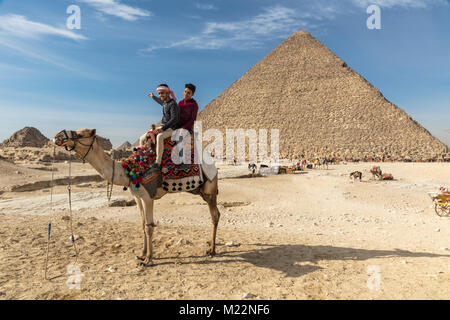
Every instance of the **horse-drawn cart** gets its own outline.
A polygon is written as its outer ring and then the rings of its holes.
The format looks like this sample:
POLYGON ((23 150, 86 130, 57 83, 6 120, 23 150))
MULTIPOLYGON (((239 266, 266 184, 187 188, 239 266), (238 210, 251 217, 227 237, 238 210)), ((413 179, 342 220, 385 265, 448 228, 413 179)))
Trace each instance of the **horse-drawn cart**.
POLYGON ((435 211, 438 215, 442 217, 445 216, 450 216, 450 193, 443 192, 442 194, 429 194, 432 199, 432 200, 435 205, 435 211))

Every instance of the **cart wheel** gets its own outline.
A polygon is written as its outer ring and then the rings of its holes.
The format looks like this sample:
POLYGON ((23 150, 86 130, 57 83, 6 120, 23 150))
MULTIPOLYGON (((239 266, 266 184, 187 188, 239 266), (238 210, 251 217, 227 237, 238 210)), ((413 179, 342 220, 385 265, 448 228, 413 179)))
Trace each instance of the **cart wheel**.
POLYGON ((449 216, 450 214, 450 206, 435 204, 435 212, 436 212, 438 216, 444 217, 445 216, 449 216))

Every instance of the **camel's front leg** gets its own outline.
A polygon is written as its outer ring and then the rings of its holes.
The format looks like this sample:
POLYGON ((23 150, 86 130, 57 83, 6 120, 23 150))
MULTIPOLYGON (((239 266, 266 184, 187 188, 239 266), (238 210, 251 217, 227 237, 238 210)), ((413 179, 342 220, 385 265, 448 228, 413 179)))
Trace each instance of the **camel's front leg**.
POLYGON ((153 223, 150 224, 146 224, 145 229, 146 237, 147 245, 146 243, 147 250, 144 261, 141 264, 144 266, 149 266, 153 265, 152 258, 153 254, 152 245, 152 237, 155 224, 153 223))
POLYGON ((143 218, 142 225, 143 231, 144 237, 143 235, 144 241, 144 243, 142 253, 140 256, 136 256, 136 259, 141 261, 145 260, 147 252, 147 243, 146 228, 145 221, 143 218))
POLYGON ((153 232, 155 225, 153 219, 153 199, 146 193, 142 199, 143 203, 145 226, 144 225, 146 243, 145 245, 146 251, 144 261, 140 264, 144 266, 149 266, 153 265, 152 260, 153 253, 152 242, 152 238, 153 232))
POLYGON ((218 182, 217 177, 212 181, 206 181, 202 187, 200 193, 202 197, 208 204, 211 216, 212 221, 212 230, 211 239, 209 243, 211 247, 207 250, 206 254, 212 256, 216 254, 215 248, 216 244, 216 238, 217 228, 220 217, 220 213, 217 207, 218 182))
POLYGON ((206 254, 212 256, 216 254, 215 248, 216 244, 216 238, 217 228, 220 217, 220 213, 217 207, 217 196, 215 193, 214 195, 202 194, 203 199, 208 203, 209 208, 211 216, 212 228, 211 239, 209 243, 210 243, 210 247, 207 251, 206 254))
POLYGON ((144 242, 142 253, 140 256, 136 256, 136 259, 139 260, 145 260, 146 255, 147 251, 147 242, 145 228, 145 217, 143 205, 141 199, 137 197, 135 197, 135 200, 138 206, 142 221, 142 226, 144 242))
POLYGON ((210 246, 209 250, 207 252, 208 255, 213 256, 216 254, 215 248, 216 246, 216 236, 218 224, 220 217, 220 213, 216 205, 212 209, 210 206, 210 212, 212 220, 212 230, 210 246))

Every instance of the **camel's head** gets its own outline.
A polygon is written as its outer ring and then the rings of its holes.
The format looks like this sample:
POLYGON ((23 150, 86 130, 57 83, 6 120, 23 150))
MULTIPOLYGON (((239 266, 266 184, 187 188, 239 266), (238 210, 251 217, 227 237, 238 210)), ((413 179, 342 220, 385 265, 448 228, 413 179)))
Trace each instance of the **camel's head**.
POLYGON ((74 149, 78 143, 82 146, 86 146, 88 147, 93 144, 94 139, 92 139, 96 137, 96 129, 89 129, 84 128, 74 131, 61 130, 58 134, 55 135, 54 139, 54 143, 58 146, 64 147, 70 151, 74 149))

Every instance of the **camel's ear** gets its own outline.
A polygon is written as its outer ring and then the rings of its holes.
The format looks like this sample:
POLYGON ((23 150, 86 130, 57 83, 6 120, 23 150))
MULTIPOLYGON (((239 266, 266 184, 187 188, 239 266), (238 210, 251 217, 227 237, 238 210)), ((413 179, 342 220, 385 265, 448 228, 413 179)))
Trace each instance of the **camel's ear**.
POLYGON ((91 131, 90 129, 90 137, 94 136, 95 134, 96 136, 96 129, 92 129, 91 131))

